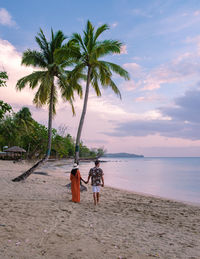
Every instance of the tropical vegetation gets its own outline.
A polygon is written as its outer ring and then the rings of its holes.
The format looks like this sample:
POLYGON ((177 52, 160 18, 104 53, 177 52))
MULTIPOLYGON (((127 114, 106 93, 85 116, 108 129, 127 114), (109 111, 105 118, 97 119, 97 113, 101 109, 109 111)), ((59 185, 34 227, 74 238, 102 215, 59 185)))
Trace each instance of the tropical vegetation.
POLYGON ((0 71, 0 87, 7 86, 6 83, 7 79, 8 81, 8 76, 6 72, 4 71, 0 71))
MULTIPOLYGON (((0 100, 0 120, 4 118, 3 117, 7 114, 5 113, 11 112, 12 108, 11 107, 8 103, 6 103, 2 100, 0 100)), ((8 81, 8 76, 6 72, 4 71, 0 71, 0 87, 4 87, 7 86, 6 83, 7 79, 8 81)))
MULTIPOLYGON (((16 113, 13 113, 6 116, 0 121, 0 151, 6 146, 10 147, 13 146, 19 146, 23 148, 27 151, 24 158, 29 159, 38 159, 43 157, 46 151, 48 140, 48 129, 43 125, 39 123, 33 119, 29 109, 27 107, 23 107, 21 110, 16 113)), ((67 131, 67 127, 61 125, 58 130, 52 128, 52 143, 51 158, 55 158, 59 159, 73 157, 74 155, 74 149, 75 145, 74 140, 71 135, 67 131)), ((102 155, 104 152, 103 148, 90 149, 85 145, 81 142, 80 151, 81 157, 86 158, 94 158, 102 155)))

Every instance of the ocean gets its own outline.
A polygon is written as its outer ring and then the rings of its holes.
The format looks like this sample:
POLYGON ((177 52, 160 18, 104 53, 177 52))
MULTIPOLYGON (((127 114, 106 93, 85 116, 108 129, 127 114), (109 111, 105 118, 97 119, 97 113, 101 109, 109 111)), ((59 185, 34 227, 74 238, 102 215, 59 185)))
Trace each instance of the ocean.
MULTIPOLYGON (((144 194, 156 196, 164 198, 200 204, 200 157, 168 158, 161 157, 153 158, 143 157, 145 158, 103 158, 101 159, 108 162, 101 162, 101 167, 104 171, 105 185, 108 186, 144 194)), ((87 179, 89 168, 93 167, 93 162, 85 163, 80 163, 80 170, 83 178, 87 179)))
POLYGON ((200 158, 134 158, 128 159, 114 159, 107 163, 101 163, 102 167, 105 172, 105 180, 107 185, 118 188, 162 197, 172 199, 189 202, 200 203, 200 158))

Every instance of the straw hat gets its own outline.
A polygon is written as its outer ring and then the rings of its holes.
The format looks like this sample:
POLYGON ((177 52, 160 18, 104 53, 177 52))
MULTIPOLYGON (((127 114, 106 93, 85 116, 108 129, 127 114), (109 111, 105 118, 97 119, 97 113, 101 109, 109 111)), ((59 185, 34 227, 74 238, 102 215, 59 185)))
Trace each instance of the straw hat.
POLYGON ((76 162, 75 164, 74 162, 73 169, 78 169, 79 167, 76 162))

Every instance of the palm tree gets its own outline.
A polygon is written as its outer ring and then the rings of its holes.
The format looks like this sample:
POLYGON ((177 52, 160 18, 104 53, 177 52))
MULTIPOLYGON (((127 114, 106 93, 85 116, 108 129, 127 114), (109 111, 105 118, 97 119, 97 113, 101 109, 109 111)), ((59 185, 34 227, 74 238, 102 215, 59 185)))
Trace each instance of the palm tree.
POLYGON ((69 71, 64 70, 65 66, 70 66, 73 62, 72 47, 73 43, 69 43, 65 44, 63 43, 66 38, 62 32, 63 31, 58 31, 54 34, 53 30, 51 30, 51 40, 48 42, 42 30, 40 28, 40 31, 35 38, 36 41, 39 46, 40 51, 32 50, 29 49, 23 53, 22 64, 27 66, 31 66, 42 69, 34 72, 18 80, 16 87, 18 90, 22 90, 24 88, 28 85, 32 89, 38 88, 33 101, 36 105, 36 106, 40 107, 47 104, 49 108, 48 125, 48 141, 47 150, 46 154, 43 159, 38 162, 31 168, 27 171, 16 178, 12 181, 20 181, 25 179, 42 163, 47 161, 50 155, 51 150, 52 132, 52 123, 53 115, 55 115, 56 111, 55 107, 57 102, 57 97, 58 95, 56 86, 58 86, 61 91, 63 99, 67 101, 71 104, 73 113, 74 113, 74 109, 73 104, 74 96, 73 94, 75 89, 81 96, 81 86, 78 84, 69 85, 67 78, 69 71), (64 60, 56 55, 56 51, 64 47, 68 55, 64 60), (57 78, 57 84, 54 82, 57 78))
POLYGON ((6 80, 8 80, 8 77, 7 72, 3 71, 0 71, 0 87, 2 87, 6 86, 6 80))
POLYGON ((120 51, 122 44, 121 42, 114 40, 99 40, 99 36, 105 31, 109 29, 109 25, 105 24, 99 27, 96 30, 89 20, 86 25, 86 29, 83 33, 83 38, 79 33, 74 33, 72 36, 71 41, 78 45, 80 50, 79 56, 79 60, 74 68, 71 73, 72 79, 75 83, 77 79, 77 75, 83 74, 84 72, 87 74, 86 87, 82 112, 79 125, 76 139, 75 154, 75 162, 79 163, 78 162, 79 158, 79 151, 80 139, 87 108, 90 84, 93 87, 97 95, 97 96, 101 96, 100 85, 104 88, 112 87, 110 88, 121 98, 120 92, 118 88, 112 79, 113 72, 119 75, 125 79, 125 80, 129 80, 129 76, 128 72, 118 65, 107 61, 101 60, 105 55, 120 53, 120 51))
POLYGON ((25 107, 21 107, 23 108, 18 112, 15 114, 14 118, 16 122, 17 127, 21 130, 19 131, 23 131, 27 133, 28 133, 29 129, 33 126, 33 119, 31 115, 31 113, 29 109, 30 108, 25 107))

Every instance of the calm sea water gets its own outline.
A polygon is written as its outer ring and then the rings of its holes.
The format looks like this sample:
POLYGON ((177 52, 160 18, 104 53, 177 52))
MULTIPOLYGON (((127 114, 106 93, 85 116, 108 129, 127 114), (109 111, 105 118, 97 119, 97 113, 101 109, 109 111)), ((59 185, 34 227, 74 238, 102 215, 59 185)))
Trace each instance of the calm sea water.
MULTIPOLYGON (((101 167, 104 171, 105 185, 122 189, 135 192, 153 195, 161 197, 200 204, 200 158, 112 158, 103 158, 103 160, 107 160, 109 162, 101 163, 101 167)), ((80 170, 84 178, 87 178, 88 169, 93 166, 93 163, 84 163, 80 165, 80 170)))

